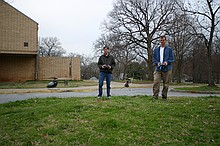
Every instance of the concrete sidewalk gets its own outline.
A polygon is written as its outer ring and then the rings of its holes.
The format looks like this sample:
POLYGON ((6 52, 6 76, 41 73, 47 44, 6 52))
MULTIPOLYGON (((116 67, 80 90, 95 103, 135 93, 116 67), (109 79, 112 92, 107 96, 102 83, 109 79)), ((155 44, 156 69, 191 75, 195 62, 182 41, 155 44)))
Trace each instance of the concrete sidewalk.
MULTIPOLYGON (((0 94, 14 94, 31 93, 52 93, 69 92, 86 92, 97 91, 98 89, 98 84, 97 82, 97 86, 84 86, 72 88, 42 88, 24 89, 0 89, 0 94)), ((152 88, 152 84, 128 84, 131 86, 128 88, 152 88)), ((111 88, 114 89, 126 88, 124 86, 124 83, 114 82, 111 83, 111 88)), ((106 87, 104 83, 103 89, 107 88, 106 87)))
MULTIPOLYGON (((52 97, 63 98, 84 97, 93 97, 97 98, 98 92, 98 83, 97 86, 78 87, 76 88, 56 88, 50 89, 46 88, 34 89, 0 89, 0 104, 3 103, 11 102, 20 100, 24 100, 34 98, 45 98, 52 97)), ((125 88, 123 83, 119 83, 113 82, 111 86, 112 87, 111 91, 112 99, 114 99, 114 96, 135 96, 140 95, 145 96, 152 96, 152 84, 130 84, 130 88, 125 88)), ((170 96, 171 97, 197 97, 212 96, 216 96, 220 97, 220 93, 216 94, 204 93, 196 93, 182 92, 178 92, 172 91, 174 87, 178 87, 176 86, 171 86, 169 91, 168 94, 168 100, 170 96)), ((105 85, 103 91, 103 96, 106 96, 106 90, 105 85)))

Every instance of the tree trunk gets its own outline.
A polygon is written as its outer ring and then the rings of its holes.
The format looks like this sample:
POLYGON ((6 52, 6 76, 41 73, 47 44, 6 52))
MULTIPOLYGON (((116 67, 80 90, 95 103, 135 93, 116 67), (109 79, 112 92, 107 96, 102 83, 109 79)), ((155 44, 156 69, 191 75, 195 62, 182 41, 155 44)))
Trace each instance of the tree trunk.
POLYGON ((153 49, 151 47, 151 41, 152 43, 151 38, 148 32, 150 31, 147 31, 148 36, 147 43, 148 41, 147 46, 148 50, 147 48, 148 55, 147 64, 147 68, 148 80, 149 80, 153 81, 154 77, 153 79, 153 74, 154 70, 152 69, 154 69, 153 64, 153 49))
POLYGON ((181 82, 182 76, 182 57, 179 57, 181 58, 177 60, 176 63, 177 64, 176 67, 176 73, 177 83, 181 83, 182 81, 181 82))
POLYGON ((217 74, 216 79, 217 80, 216 83, 219 84, 219 79, 220 81, 219 76, 219 74, 217 74))
POLYGON ((193 83, 197 82, 196 81, 196 76, 195 71, 196 73, 195 66, 195 48, 193 49, 192 60, 193 58, 192 63, 193 69, 192 73, 193 77, 193 83))
POLYGON ((128 66, 124 65, 124 68, 123 73, 124 71, 123 75, 123 79, 124 81, 126 77, 127 67, 128 66))
POLYGON ((149 55, 153 53, 147 53, 149 54, 148 57, 147 66, 148 80, 153 80, 153 66, 152 55, 149 55))
POLYGON ((211 8, 211 1, 206 0, 208 1, 207 2, 209 6, 211 13, 211 18, 212 16, 211 23, 211 27, 210 36, 208 42, 207 48, 208 54, 208 69, 209 67, 208 81, 208 83, 209 81, 208 86, 214 87, 212 86, 216 86, 215 85, 213 77, 213 73, 212 62, 212 42, 214 34, 215 26, 215 14, 213 14, 213 12, 211 8))
POLYGON ((208 48, 208 86, 212 87, 216 85, 215 84, 213 78, 213 72, 212 63, 211 52, 211 48, 208 47, 207 50, 208 48))

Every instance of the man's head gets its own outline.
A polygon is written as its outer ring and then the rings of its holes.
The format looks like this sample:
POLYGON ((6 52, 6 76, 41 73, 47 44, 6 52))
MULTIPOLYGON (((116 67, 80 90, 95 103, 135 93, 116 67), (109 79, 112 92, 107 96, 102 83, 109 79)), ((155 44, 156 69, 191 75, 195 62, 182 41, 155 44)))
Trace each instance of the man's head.
POLYGON ((160 42, 162 47, 165 47, 166 43, 166 36, 164 35, 162 36, 160 36, 160 42))
POLYGON ((108 55, 109 49, 109 47, 105 46, 104 48, 103 46, 104 55, 108 55))

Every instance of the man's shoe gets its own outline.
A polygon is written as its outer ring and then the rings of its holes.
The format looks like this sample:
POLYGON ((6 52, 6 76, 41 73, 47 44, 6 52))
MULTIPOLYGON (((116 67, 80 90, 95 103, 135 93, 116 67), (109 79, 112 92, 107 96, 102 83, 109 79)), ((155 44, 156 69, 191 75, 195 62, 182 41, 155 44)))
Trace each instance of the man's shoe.
POLYGON ((111 97, 111 95, 109 95, 108 94, 107 99, 110 99, 111 97))
POLYGON ((162 98, 163 100, 167 100, 167 97, 162 95, 162 98))

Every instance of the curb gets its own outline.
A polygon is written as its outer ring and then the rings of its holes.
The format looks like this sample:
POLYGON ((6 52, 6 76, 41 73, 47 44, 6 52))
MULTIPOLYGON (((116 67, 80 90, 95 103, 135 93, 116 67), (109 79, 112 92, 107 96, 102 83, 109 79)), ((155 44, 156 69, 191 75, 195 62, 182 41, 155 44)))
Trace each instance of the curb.
POLYGON ((174 92, 178 92, 189 93, 194 93, 207 94, 220 94, 220 91, 202 91, 188 90, 181 90, 171 89, 170 91, 174 92))
MULTIPOLYGON (((17 94, 34 93, 53 93, 70 92, 87 92, 98 91, 98 87, 96 86, 87 87, 89 86, 85 87, 75 88, 49 88, 41 89, 43 88, 38 89, 34 88, 36 89, 0 89, 0 94, 17 94)), ((138 86, 131 86, 128 88, 151 88, 150 84, 149 86, 140 85, 138 86)), ((112 89, 120 89, 125 88, 127 87, 120 86, 116 86, 111 88, 112 89)), ((106 89, 105 85, 103 88, 104 89, 106 89)))
POLYGON ((98 89, 64 89, 58 88, 55 88, 51 89, 31 89, 33 90, 29 89, 12 89, 0 90, 0 94, 17 94, 32 93, 54 93, 69 92, 89 92, 97 90, 98 89))

